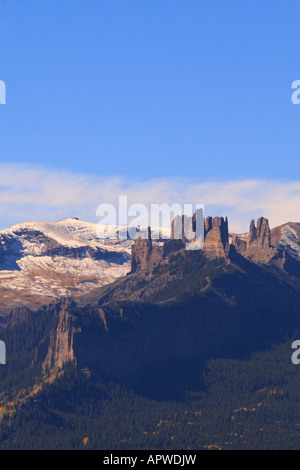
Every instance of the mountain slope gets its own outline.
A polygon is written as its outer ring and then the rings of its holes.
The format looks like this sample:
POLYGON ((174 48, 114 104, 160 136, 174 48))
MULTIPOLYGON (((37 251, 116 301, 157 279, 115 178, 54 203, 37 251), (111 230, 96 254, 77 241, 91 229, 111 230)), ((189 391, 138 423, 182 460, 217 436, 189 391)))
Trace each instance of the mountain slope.
POLYGON ((96 229, 97 225, 80 221, 75 218, 67 218, 57 222, 48 223, 34 222, 19 224, 0 232, 0 311, 4 317, 15 306, 28 306, 32 308, 37 308, 41 305, 46 304, 62 296, 69 296, 91 291, 95 288, 111 282, 115 279, 125 275, 130 269, 130 255, 132 242, 128 240, 103 240, 97 237, 96 229))
POLYGON ((275 246, 281 249, 286 249, 290 255, 300 261, 300 223, 290 222, 275 228, 271 230, 271 243, 275 246))
POLYGON ((299 386, 300 370, 290 362, 290 343, 285 343, 253 356, 246 360, 218 359, 207 362, 203 377, 203 385, 196 391, 187 393, 181 402, 171 400, 159 401, 151 399, 114 384, 105 384, 101 377, 68 366, 54 382, 50 376, 42 391, 34 395, 20 409, 13 411, 13 404, 0 414, 0 449, 94 449, 119 450, 154 449, 158 450, 199 449, 234 449, 299 449, 300 399, 299 386))
POLYGON ((157 265, 135 272, 81 296, 61 300, 35 312, 23 307, 12 312, 5 328, 0 329, 0 336, 6 342, 9 367, 0 369, 0 447, 5 448, 81 448, 85 446, 112 448, 243 448, 298 448, 299 400, 296 384, 299 379, 298 368, 291 363, 291 344, 300 334, 299 319, 300 292, 298 280, 272 264, 255 264, 238 253, 232 244, 225 257, 208 257, 204 251, 188 251, 181 249, 163 257, 157 265))
POLYGON ((259 267, 233 251, 228 260, 222 259, 208 260, 202 252, 188 252, 184 250, 170 256, 156 272, 149 274, 135 273, 82 297, 69 301, 60 308, 57 326, 42 342, 38 350, 37 356, 46 370, 59 367, 70 360, 81 369, 92 369, 107 380, 116 381, 144 393, 167 394, 170 383, 174 383, 174 394, 183 393, 181 386, 194 388, 199 385, 201 367, 205 361, 213 357, 227 357, 246 358, 251 352, 265 349, 275 342, 282 341, 299 330, 299 315, 300 293, 298 286, 290 282, 283 276, 267 267, 259 267), (176 270, 181 267, 181 274, 176 270), (186 378, 182 383, 180 377, 186 378))

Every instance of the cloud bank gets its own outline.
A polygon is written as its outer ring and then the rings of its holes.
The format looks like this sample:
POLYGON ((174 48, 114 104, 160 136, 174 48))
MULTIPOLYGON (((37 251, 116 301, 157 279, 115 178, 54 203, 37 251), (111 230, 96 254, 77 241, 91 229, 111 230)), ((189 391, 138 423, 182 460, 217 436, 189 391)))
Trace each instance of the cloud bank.
POLYGON ((203 203, 205 207, 205 215, 215 215, 228 216, 230 231, 243 232, 248 230, 250 219, 264 216, 269 219, 271 228, 289 221, 300 221, 300 181, 289 182, 264 180, 216 181, 203 181, 195 179, 169 178, 162 178, 145 181, 129 181, 119 177, 103 177, 90 174, 82 174, 50 170, 46 168, 15 164, 4 163, 0 165, 0 229, 25 221, 52 221, 71 216, 75 216, 87 221, 97 222, 96 211, 98 205, 103 203, 118 204, 119 195, 127 195, 129 204, 142 203, 148 205, 152 203, 203 203))

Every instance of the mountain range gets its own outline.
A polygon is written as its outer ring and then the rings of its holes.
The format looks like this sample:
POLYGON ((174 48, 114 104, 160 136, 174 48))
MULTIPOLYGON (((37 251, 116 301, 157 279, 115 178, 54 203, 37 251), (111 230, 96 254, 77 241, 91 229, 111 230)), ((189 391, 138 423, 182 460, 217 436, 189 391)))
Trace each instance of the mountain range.
MULTIPOLYGON (((13 308, 25 306, 35 310, 62 297, 72 297, 91 292, 126 275, 131 270, 131 251, 132 241, 128 239, 102 239, 97 236, 97 224, 83 222, 73 217, 56 222, 34 222, 22 223, 0 231, 0 318, 3 323, 13 308)), ((275 228, 270 231, 270 244, 280 252, 285 252, 289 259, 298 261, 300 257, 300 223, 288 223, 275 228)), ((235 234, 229 234, 229 243, 233 243, 239 252, 245 251, 248 232, 241 235, 235 234)), ((258 262, 270 261, 270 252, 266 249, 263 255, 261 250, 254 255, 258 258, 258 262)), ((165 229, 165 238, 169 234, 165 229)), ((118 228, 110 227, 117 232, 118 228)), ((163 245, 158 241, 155 245, 163 245)))
MULTIPOLYGON (((184 226, 181 218, 173 220, 170 239, 152 240, 150 228, 146 238, 143 231, 136 240, 97 240, 95 225, 68 218, 56 223, 35 223, 21 224, 0 232, 1 250, 1 286, 3 326, 0 331, 7 345, 8 366, 1 370, 0 409, 3 413, 3 449, 18 445, 35 447, 27 441, 28 429, 36 435, 33 427, 37 417, 44 413, 39 445, 46 446, 47 423, 53 419, 53 433, 62 440, 61 429, 67 430, 77 407, 85 415, 86 408, 95 404, 95 394, 106 384, 124 388, 129 422, 129 392, 152 402, 154 417, 162 403, 173 402, 177 414, 187 392, 201 395, 201 405, 212 411, 206 422, 210 424, 209 439, 203 435, 196 445, 204 448, 212 442, 211 434, 218 427, 215 408, 209 404, 214 392, 225 417, 228 412, 230 425, 224 424, 213 445, 229 448, 247 447, 247 441, 233 444, 229 436, 235 426, 234 409, 243 409, 241 398, 246 385, 248 403, 256 400, 257 390, 273 389, 286 395, 281 402, 275 403, 270 416, 266 413, 269 397, 268 392, 260 400, 263 412, 254 418, 263 420, 278 448, 282 445, 280 429, 293 421, 292 443, 296 442, 300 397, 292 397, 293 419, 287 412, 287 400, 299 370, 290 363, 290 344, 299 335, 300 275, 300 223, 288 223, 271 230, 267 219, 262 217, 251 222, 248 234, 229 233, 228 219, 207 217, 205 221, 205 238, 202 250, 185 250, 186 238, 174 239, 175 225, 184 226), (236 391, 227 396, 226 403, 207 383, 208 378, 222 388, 221 362, 232 371, 244 364, 242 371, 230 386, 237 386, 236 391), (81 398, 69 412, 66 395, 70 388, 81 398), (81 394, 77 379, 95 392, 81 394), (256 374, 254 365, 257 357, 264 373, 256 374), (275 409, 279 424, 274 430, 271 415, 275 409), (215 361, 216 372, 208 374, 209 361, 215 361), (51 410, 44 406, 47 400, 54 400, 51 410), (266 372, 266 366, 277 372, 273 376, 266 372), (28 412, 30 417, 25 424, 21 417, 28 412), (64 411, 64 424, 58 425, 64 411), (286 364, 278 369, 281 360, 286 364), (247 368, 253 372, 247 377, 247 368), (83 400, 92 400, 84 406, 83 400), (56 398, 51 394, 58 389, 56 398)), ((242 418, 238 421, 241 435, 248 429, 254 446, 259 444, 251 425, 242 418)), ((94 435, 93 446, 105 445, 103 434, 94 435)), ((122 448, 121 440, 116 442, 117 428, 112 428, 112 443, 122 448)), ((115 407, 119 391, 105 401, 115 407)), ((151 445, 146 432, 141 447, 151 445)), ((140 438, 135 435, 131 444, 136 447, 140 438)), ((88 430, 91 425, 90 418, 84 418, 88 430)), ((184 449, 189 445, 177 436, 184 449)), ((70 438, 66 438, 66 447, 72 447, 70 438)), ((138 421, 142 418, 139 410, 134 419, 138 421)), ((159 448, 167 444, 154 444, 159 448)), ((164 438, 169 439, 169 430, 164 438)))

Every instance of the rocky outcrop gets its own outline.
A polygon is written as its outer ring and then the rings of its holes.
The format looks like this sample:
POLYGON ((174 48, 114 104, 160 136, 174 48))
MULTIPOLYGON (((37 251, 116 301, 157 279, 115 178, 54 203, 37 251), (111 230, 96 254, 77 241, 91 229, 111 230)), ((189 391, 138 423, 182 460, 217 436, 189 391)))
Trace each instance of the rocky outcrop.
MULTIPOLYGON (((151 237, 151 231, 149 227, 146 234, 141 234, 135 241, 132 247, 131 268, 131 273, 136 273, 140 271, 150 271, 153 267, 158 265, 162 260, 172 253, 185 248, 187 243, 192 243, 196 241, 196 229, 197 219, 195 213, 192 217, 182 216, 178 216, 173 219, 171 226, 171 239, 163 242, 162 246, 154 246, 151 237)), ((228 220, 222 217, 207 217, 204 223, 204 240, 203 249, 209 258, 220 257, 228 256, 229 250, 228 220)))
POLYGON ((275 255, 277 251, 271 244, 271 234, 268 219, 260 217, 255 225, 255 220, 251 220, 249 231, 247 238, 242 238, 234 233, 231 244, 235 247, 236 251, 253 262, 261 264, 269 263, 275 255))
POLYGON ((132 247, 131 264, 131 272, 134 273, 142 270, 142 271, 146 269, 152 254, 153 248, 151 237, 151 231, 149 228, 146 237, 141 234, 135 241, 132 247))
POLYGON ((251 220, 248 237, 247 240, 247 248, 249 248, 254 245, 257 247, 257 232, 254 220, 251 220))
POLYGON ((228 225, 228 219, 224 219, 223 217, 215 217, 214 219, 208 218, 205 224, 205 230, 206 234, 203 249, 209 257, 223 257, 227 255, 229 248, 228 225))
POLYGON ((258 248, 268 248, 271 246, 270 239, 270 230, 269 223, 268 219, 262 217, 258 219, 257 224, 257 232, 258 248))
POLYGON ((300 224, 291 222, 281 225, 270 230, 268 219, 260 217, 255 225, 255 220, 251 221, 248 235, 245 239, 245 234, 241 235, 233 234, 231 244, 237 252, 254 263, 261 264, 267 264, 283 271, 295 277, 300 278, 300 224))
POLYGON ((264 218, 265 217, 260 217, 257 221, 257 227, 256 229, 254 220, 251 221, 247 243, 247 249, 254 248, 262 249, 271 247, 270 241, 271 235, 268 219, 264 218))
POLYGON ((205 238, 207 234, 210 230, 212 230, 213 224, 213 220, 211 216, 210 216, 205 219, 205 238))
MULTIPOLYGON (((151 230, 152 229, 148 228, 147 232, 142 232, 135 241, 136 242, 132 245, 131 266, 131 273, 135 273, 141 271, 149 271, 161 261, 165 255, 164 250, 164 245, 154 244, 151 237, 151 230)), ((172 251, 172 246, 168 249, 172 251)))
POLYGON ((56 329, 51 332, 49 337, 44 340, 40 345, 38 355, 42 355, 45 349, 47 350, 47 354, 43 364, 43 369, 51 369, 55 367, 61 368, 65 363, 70 362, 76 363, 73 346, 74 340, 74 334, 79 331, 75 326, 75 321, 73 316, 69 314, 66 308, 62 308, 58 325, 56 329))
MULTIPOLYGON (((225 257, 230 257, 230 250, 235 250, 247 258, 254 262, 261 263, 268 263, 274 257, 277 250, 271 245, 271 234, 268 219, 261 217, 258 219, 256 225, 254 220, 251 221, 248 237, 233 234, 229 246, 228 219, 221 217, 206 217, 204 224, 204 238, 203 250, 208 258, 225 257)), ((172 221, 171 232, 171 240, 166 241, 159 247, 153 246, 150 228, 148 231, 148 236, 144 240, 142 236, 135 241, 132 250, 132 273, 140 271, 150 270, 170 254, 185 248, 187 243, 196 240, 193 238, 196 228, 196 219, 195 215, 193 217, 179 216, 172 221)))

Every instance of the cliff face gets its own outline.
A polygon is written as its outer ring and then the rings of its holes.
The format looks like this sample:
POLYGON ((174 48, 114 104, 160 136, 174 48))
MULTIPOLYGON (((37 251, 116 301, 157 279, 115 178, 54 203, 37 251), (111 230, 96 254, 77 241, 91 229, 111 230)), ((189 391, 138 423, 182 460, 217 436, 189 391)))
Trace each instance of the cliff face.
POLYGON ((224 219, 223 217, 216 217, 213 219, 210 218, 206 219, 205 228, 205 239, 203 249, 206 254, 210 257, 224 257, 228 252, 229 248, 228 225, 228 219, 224 219))
POLYGON ((44 369, 51 369, 55 367, 61 368, 66 362, 72 362, 76 364, 76 362, 73 345, 74 345, 74 334, 81 331, 75 327, 75 320, 73 316, 69 314, 67 308, 63 307, 60 313, 60 319, 57 328, 51 332, 49 337, 40 346, 40 352, 38 353, 40 356, 47 347, 47 354, 42 365, 44 369))
POLYGON ((61 312, 59 324, 39 345, 36 359, 43 363, 43 369, 61 368, 65 363, 71 362, 81 369, 89 369, 98 372, 103 380, 120 382, 131 387, 137 387, 139 383, 143 383, 145 375, 168 364, 185 363, 187 371, 192 363, 198 364, 211 355, 220 354, 224 348, 234 349, 233 337, 238 334, 240 326, 231 310, 233 305, 212 292, 211 297, 192 308, 188 305, 181 304, 163 307, 153 304, 150 308, 142 304, 130 306, 125 303, 112 303, 105 306, 83 307, 80 312, 87 312, 76 318, 76 312, 71 310, 61 312))

